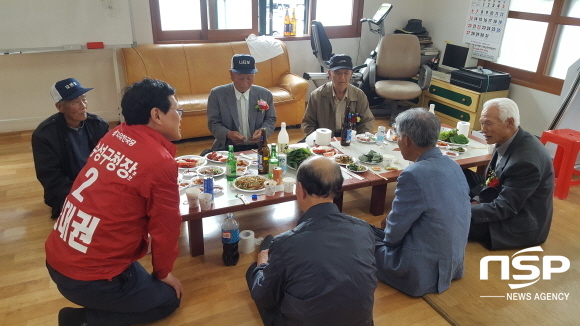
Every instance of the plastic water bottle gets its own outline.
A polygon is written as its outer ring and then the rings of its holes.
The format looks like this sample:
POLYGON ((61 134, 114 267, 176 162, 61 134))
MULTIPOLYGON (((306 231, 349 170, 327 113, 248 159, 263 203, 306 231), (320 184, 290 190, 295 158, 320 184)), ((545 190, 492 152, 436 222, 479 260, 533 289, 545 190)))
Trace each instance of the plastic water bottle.
POLYGON ((223 221, 221 226, 222 230, 222 235, 223 251, 222 258, 226 266, 234 266, 238 263, 239 259, 238 245, 239 241, 239 223, 233 218, 233 213, 228 213, 226 219, 223 221))
POLYGON ((375 138, 376 136, 376 144, 382 144, 385 137, 386 131, 386 127, 384 126, 379 126, 375 138))

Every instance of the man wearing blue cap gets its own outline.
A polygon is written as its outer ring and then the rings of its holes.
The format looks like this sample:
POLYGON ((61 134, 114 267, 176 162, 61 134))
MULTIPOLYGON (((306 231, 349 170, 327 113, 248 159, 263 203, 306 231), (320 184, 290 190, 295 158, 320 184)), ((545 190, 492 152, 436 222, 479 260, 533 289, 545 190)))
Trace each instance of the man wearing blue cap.
POLYGON ((107 132, 109 128, 108 123, 98 116, 87 112, 87 99, 85 93, 93 88, 84 88, 75 78, 67 78, 56 83, 52 86, 50 92, 58 112, 42 122, 32 134, 32 148, 37 178, 43 186, 45 203, 52 208, 52 219, 58 218, 63 204, 79 171, 83 168, 91 152, 98 142, 107 132))
POLYGON ((312 91, 306 108, 301 127, 306 136, 314 132, 319 128, 326 128, 332 130, 335 136, 340 136, 343 122, 348 113, 354 113, 357 118, 356 128, 357 134, 373 131, 374 117, 369 107, 369 104, 366 96, 362 90, 350 84, 350 80, 353 72, 353 66, 351 57, 344 54, 335 54, 329 61, 329 65, 328 76, 330 81, 312 91))
POLYGON ((253 85, 254 76, 258 71, 255 67, 255 61, 252 56, 245 54, 237 54, 232 57, 230 73, 232 83, 216 87, 211 91, 208 100, 207 109, 208 127, 215 138, 211 151, 222 150, 227 150, 228 145, 234 145, 234 151, 240 151, 258 148, 261 128, 266 128, 266 133, 269 137, 274 130, 276 121, 276 114, 273 101, 273 97, 270 91, 263 87, 253 85))

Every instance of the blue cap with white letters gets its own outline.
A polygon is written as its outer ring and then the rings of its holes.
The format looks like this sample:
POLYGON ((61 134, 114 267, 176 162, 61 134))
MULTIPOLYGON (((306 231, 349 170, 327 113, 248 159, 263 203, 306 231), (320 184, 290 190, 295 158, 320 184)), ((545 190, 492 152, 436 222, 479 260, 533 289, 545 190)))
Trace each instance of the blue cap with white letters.
POLYGON ((232 58, 231 71, 241 74, 253 74, 259 72, 255 67, 255 59, 251 55, 243 54, 235 54, 232 58))

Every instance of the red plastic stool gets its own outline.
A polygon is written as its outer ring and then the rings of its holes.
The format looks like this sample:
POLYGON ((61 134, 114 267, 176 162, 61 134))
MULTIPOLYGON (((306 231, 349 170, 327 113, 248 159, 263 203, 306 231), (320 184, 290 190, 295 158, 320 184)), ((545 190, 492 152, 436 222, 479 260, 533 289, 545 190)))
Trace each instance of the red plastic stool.
POLYGON ((570 129, 558 129, 556 130, 549 130, 542 133, 540 140, 543 144, 550 142, 558 145, 556 153, 553 162, 555 174, 555 187, 554 196, 560 199, 567 199, 570 187, 574 185, 580 185, 580 180, 572 180, 573 175, 577 175, 580 176, 580 171, 575 169, 576 160, 580 151, 580 132, 570 129))

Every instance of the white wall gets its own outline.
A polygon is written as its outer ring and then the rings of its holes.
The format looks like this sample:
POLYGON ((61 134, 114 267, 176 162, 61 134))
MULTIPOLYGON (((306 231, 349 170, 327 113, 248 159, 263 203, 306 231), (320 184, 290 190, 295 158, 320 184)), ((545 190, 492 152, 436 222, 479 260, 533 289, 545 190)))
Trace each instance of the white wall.
MULTIPOLYGON (((444 48, 445 41, 449 41, 453 43, 461 44, 470 1, 464 0, 423 0, 422 14, 423 26, 426 27, 433 39, 435 46, 440 49, 444 48)), ((513 84, 510 87, 508 97, 514 100, 519 105, 521 120, 521 127, 536 135, 541 135, 542 131, 546 129, 561 105, 559 96, 513 84)))
MULTIPOLYGON (((89 94, 89 110, 110 121, 119 121, 118 114, 119 99, 114 70, 114 51, 106 49, 28 54, 4 55, 0 56, 0 95, 0 132, 4 132, 33 129, 44 119, 56 111, 49 95, 49 88, 55 82, 66 77, 76 77, 86 87, 95 87, 89 94)), ((395 29, 404 27, 409 19, 418 18, 423 20, 423 24, 433 38, 436 47, 443 47, 445 41, 456 43, 461 42, 469 1, 465 0, 390 0, 393 9, 385 21, 385 33, 392 33, 395 29)), ((519 104, 524 128, 537 135, 548 125, 561 104, 558 96, 515 85, 511 85, 509 96, 519 104)), ((361 38, 332 39, 333 52, 350 54, 357 63, 361 65, 378 43, 378 35, 370 33, 366 24, 362 28, 361 38)), ((319 66, 316 58, 312 55, 309 40, 286 42, 290 57, 291 71, 300 76, 305 72, 319 72, 319 66)), ((131 0, 136 44, 153 44, 148 0, 131 0)), ((363 17, 371 17, 384 0, 366 0, 363 12, 363 17)), ((311 81, 310 91, 315 87, 311 81)))
MULTIPOLYGON (((405 27, 409 19, 422 19, 421 14, 423 2, 428 2, 432 0, 392 0, 388 1, 380 0, 365 0, 363 12, 363 17, 367 18, 371 18, 383 2, 391 3, 393 7, 389 14, 384 21, 384 26, 385 34, 391 34, 396 29, 405 27)), ((358 53, 359 59, 357 60, 357 64, 362 64, 367 57, 369 56, 370 52, 376 48, 379 40, 379 35, 369 32, 368 23, 363 23, 361 31, 361 45, 358 53)))

